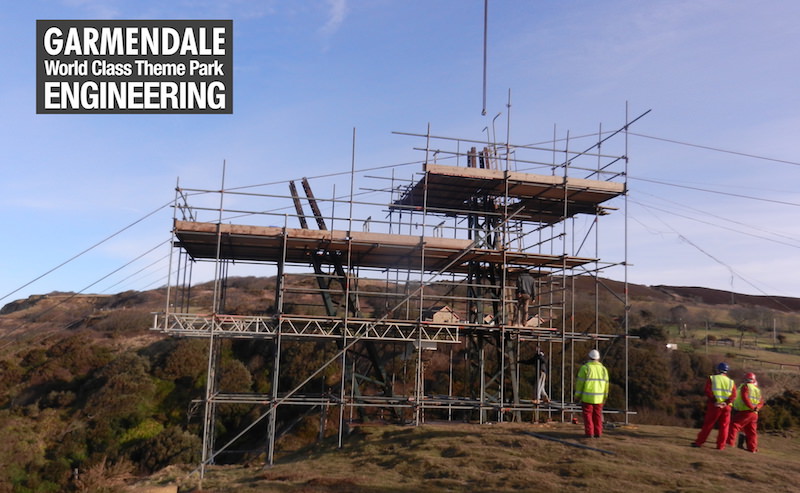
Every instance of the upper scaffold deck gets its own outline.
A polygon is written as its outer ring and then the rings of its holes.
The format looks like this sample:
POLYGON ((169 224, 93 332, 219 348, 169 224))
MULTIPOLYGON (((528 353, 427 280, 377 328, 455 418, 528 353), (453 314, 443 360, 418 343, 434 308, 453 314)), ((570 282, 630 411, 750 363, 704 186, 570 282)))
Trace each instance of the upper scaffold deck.
POLYGON ((483 196, 496 197, 507 197, 514 200, 509 206, 508 213, 513 219, 548 223, 555 223, 579 213, 591 214, 604 213, 600 204, 625 193, 625 183, 490 169, 452 166, 428 163, 424 165, 425 176, 408 189, 393 205, 393 209, 424 208, 429 212, 457 215, 470 213, 470 201, 483 196))
POLYGON ((329 256, 335 255, 341 264, 384 269, 390 268, 459 273, 466 272, 469 260, 528 267, 542 267, 554 269, 569 269, 598 260, 590 258, 476 248, 471 240, 366 232, 354 232, 319 230, 224 224, 210 223, 175 220, 174 230, 178 243, 193 259, 232 259, 243 261, 277 262, 283 260, 288 263, 308 265, 315 254, 324 264, 331 260, 329 256))

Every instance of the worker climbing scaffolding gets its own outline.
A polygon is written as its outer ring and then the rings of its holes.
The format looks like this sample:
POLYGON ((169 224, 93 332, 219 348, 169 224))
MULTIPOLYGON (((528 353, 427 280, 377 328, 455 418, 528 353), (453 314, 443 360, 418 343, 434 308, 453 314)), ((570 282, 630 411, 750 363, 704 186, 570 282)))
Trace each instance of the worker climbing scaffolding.
POLYGON ((535 299, 535 286, 534 279, 528 271, 522 271, 517 278, 516 285, 516 296, 517 300, 516 317, 516 325, 525 326, 529 318, 529 303, 535 299))

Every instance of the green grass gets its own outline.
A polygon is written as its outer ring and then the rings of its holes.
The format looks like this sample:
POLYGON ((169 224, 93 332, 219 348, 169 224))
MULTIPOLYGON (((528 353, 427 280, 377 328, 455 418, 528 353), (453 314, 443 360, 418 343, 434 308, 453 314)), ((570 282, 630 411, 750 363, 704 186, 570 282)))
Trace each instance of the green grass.
MULTIPOLYGON (((609 429, 602 439, 585 441, 580 424, 556 423, 542 425, 505 423, 488 425, 460 424, 428 424, 418 427, 382 426, 359 426, 346 440, 342 450, 332 441, 279 458, 273 466, 264 468, 261 464, 207 467, 202 491, 227 492, 399 492, 404 491, 461 492, 579 491, 588 488, 598 491, 662 492, 667 491, 696 492, 721 491, 775 492, 795 490, 797 464, 800 459, 800 442, 796 438, 761 434, 759 454, 752 454, 732 447, 720 452, 711 446, 695 449, 688 447, 698 430, 677 427, 624 425, 609 429), (600 449, 609 453, 580 448, 531 436, 530 432, 600 449)), ((168 469, 132 487, 133 491, 146 485, 171 484, 179 486, 179 491, 192 491, 200 486, 198 474, 189 475, 190 467, 168 469)))

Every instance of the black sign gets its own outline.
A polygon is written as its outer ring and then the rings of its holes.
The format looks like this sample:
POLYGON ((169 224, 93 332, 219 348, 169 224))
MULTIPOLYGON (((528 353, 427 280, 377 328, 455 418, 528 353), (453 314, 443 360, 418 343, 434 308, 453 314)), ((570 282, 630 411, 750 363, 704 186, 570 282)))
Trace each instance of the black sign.
POLYGON ((37 20, 37 113, 210 113, 229 114, 233 113, 233 37, 231 20, 37 20))

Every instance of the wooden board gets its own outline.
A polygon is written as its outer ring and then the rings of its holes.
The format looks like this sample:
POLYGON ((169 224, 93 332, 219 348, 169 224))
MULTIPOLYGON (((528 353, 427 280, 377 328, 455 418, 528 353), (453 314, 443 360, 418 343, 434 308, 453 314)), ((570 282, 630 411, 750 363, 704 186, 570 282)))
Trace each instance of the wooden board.
POLYGON ((576 214, 588 214, 603 213, 600 204, 625 193, 624 183, 488 169, 449 166, 427 163, 424 168, 427 175, 408 189, 393 205, 394 209, 410 208, 414 209, 425 208, 429 211, 451 215, 466 214, 475 203, 475 199, 509 197, 509 211, 516 211, 515 219, 552 224, 576 214))
POLYGON ((511 251, 476 249, 470 240, 365 232, 330 231, 259 226, 222 224, 176 220, 174 226, 177 243, 194 259, 216 259, 219 243, 219 258, 247 261, 279 262, 283 259, 286 263, 309 265, 314 255, 324 263, 328 264, 335 260, 345 265, 379 268, 391 268, 421 270, 432 272, 465 272, 469 261, 527 267, 570 268, 596 261, 597 259, 511 251))

